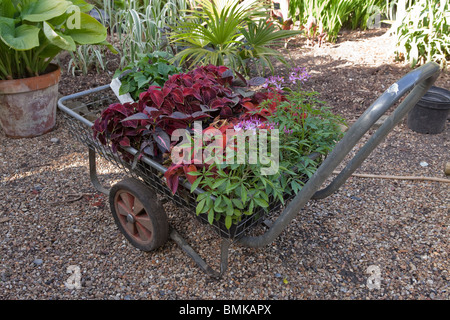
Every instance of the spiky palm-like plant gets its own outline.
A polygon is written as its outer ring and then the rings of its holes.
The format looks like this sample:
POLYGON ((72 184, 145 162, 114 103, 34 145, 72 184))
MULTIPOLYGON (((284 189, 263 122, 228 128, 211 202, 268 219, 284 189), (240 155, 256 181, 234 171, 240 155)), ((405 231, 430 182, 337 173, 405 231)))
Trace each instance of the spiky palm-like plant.
POLYGON ((173 42, 184 49, 173 58, 181 63, 188 61, 192 65, 205 65, 209 64, 222 65, 246 74, 247 62, 251 59, 261 66, 268 66, 273 72, 273 66, 270 57, 283 61, 281 53, 268 47, 277 43, 277 41, 298 34, 298 31, 278 30, 272 25, 267 23, 267 9, 258 0, 248 0, 241 2, 237 1, 209 0, 198 0, 200 7, 189 11, 185 21, 176 27, 170 37, 173 42))

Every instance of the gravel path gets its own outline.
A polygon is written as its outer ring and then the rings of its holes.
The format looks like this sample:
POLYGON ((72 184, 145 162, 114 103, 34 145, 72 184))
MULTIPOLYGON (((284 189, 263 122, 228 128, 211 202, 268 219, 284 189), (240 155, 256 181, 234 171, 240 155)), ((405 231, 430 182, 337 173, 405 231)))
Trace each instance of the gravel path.
MULTIPOLYGON (((111 300, 158 299, 271 299, 276 300, 299 299, 311 300, 322 299, 445 299, 450 299, 449 184, 439 182, 373 179, 352 177, 333 195, 323 200, 311 201, 272 244, 264 248, 254 249, 231 244, 228 271, 220 280, 209 279, 171 239, 156 252, 144 253, 131 246, 117 229, 110 212, 108 200, 94 189, 89 179, 87 148, 71 138, 59 112, 57 127, 53 132, 37 138, 14 140, 2 137, 0 144, 0 299, 106 299, 111 300)), ((449 148, 450 129, 447 121, 447 129, 439 135, 423 135, 410 131, 404 123, 398 126, 357 171, 361 173, 423 176, 445 178, 443 168, 445 161, 450 161, 449 148)), ((216 270, 219 262, 220 239, 206 226, 200 224, 196 219, 168 203, 165 207, 170 222, 216 270)), ((105 183, 114 183, 123 178, 118 170, 100 160, 99 169, 105 183)), ((313 73, 312 85, 319 86, 326 75, 318 62, 317 67, 311 62, 309 68, 313 73)), ((359 71, 357 63, 347 59, 347 65, 328 66, 329 72, 359 71)), ((336 96, 337 100, 328 99, 334 93, 326 92, 323 98, 332 104, 344 97, 336 96)), ((349 108, 347 115, 349 120, 363 110, 349 108)), ((301 54, 303 59, 314 56, 314 51, 305 49, 301 54)), ((348 41, 327 49, 347 49, 348 41)), ((361 51, 367 50, 371 43, 362 41, 359 45, 361 51)), ((448 75, 440 81, 449 89, 448 75)), ((392 73, 385 72, 385 80, 391 82, 392 73)), ((321 53, 331 61, 337 57, 321 53)), ((390 68, 400 68, 393 64, 390 68)))

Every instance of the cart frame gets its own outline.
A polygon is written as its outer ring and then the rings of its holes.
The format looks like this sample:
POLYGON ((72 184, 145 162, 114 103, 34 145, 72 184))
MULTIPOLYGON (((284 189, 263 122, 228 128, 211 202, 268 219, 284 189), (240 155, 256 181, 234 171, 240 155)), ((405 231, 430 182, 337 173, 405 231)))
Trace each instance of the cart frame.
MULTIPOLYGON (((306 204, 311 199, 322 199, 334 193, 352 174, 387 135, 408 113, 429 89, 438 77, 440 72, 440 66, 432 61, 407 74, 387 89, 359 118, 349 129, 321 164, 317 170, 300 191, 289 203, 264 234, 257 236, 249 236, 244 234, 236 238, 236 242, 244 246, 257 248, 267 246, 275 240, 306 204), (405 95, 404 99, 394 110, 384 122, 331 182, 327 187, 319 189, 326 180, 343 161, 361 139, 373 126, 377 120, 405 95)), ((226 271, 228 263, 228 253, 230 244, 235 240, 223 237, 220 252, 220 271, 216 271, 203 260, 199 255, 174 228, 169 227, 169 235, 196 263, 205 273, 214 278, 220 278, 226 271)), ((110 190, 102 186, 97 174, 96 159, 96 150, 103 156, 133 174, 133 168, 122 163, 117 163, 116 159, 111 159, 111 155, 104 154, 98 147, 99 143, 93 139, 84 139, 79 137, 74 133, 76 138, 88 146, 89 150, 89 169, 91 182, 97 191, 108 195, 110 190)), ((58 106, 67 119, 75 120, 90 128, 94 125, 90 120, 65 105, 68 100, 88 96, 94 93, 110 89, 110 84, 63 97, 58 102, 58 106)), ((162 174, 168 169, 147 157, 143 156, 140 160, 153 169, 162 174)), ((123 148, 132 155, 136 155, 138 151, 131 147, 123 148)), ((181 185, 190 190, 191 185, 186 181, 181 181, 181 185)), ((197 188, 193 194, 203 193, 201 189, 197 188)), ((183 205, 183 200, 176 198, 183 205)))

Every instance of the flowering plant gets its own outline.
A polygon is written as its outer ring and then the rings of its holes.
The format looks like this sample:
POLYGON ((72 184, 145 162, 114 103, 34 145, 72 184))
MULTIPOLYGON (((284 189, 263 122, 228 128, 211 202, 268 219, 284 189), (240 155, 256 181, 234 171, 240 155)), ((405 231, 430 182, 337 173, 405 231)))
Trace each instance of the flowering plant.
MULTIPOLYGON (((250 140, 238 140, 238 149, 242 148, 246 151, 239 160, 239 149, 237 157, 231 160, 227 153, 227 163, 215 162, 208 166, 204 166, 187 174, 193 180, 192 191, 199 186, 206 192, 198 195, 197 214, 205 214, 210 224, 224 218, 224 225, 228 228, 242 220, 246 216, 255 214, 256 208, 261 207, 267 212, 271 203, 282 203, 300 191, 305 182, 316 170, 324 157, 342 136, 339 125, 344 120, 335 115, 316 98, 317 94, 301 91, 301 85, 310 77, 304 68, 295 68, 289 75, 289 84, 295 86, 296 90, 285 87, 286 83, 282 76, 270 76, 262 86, 266 91, 259 92, 250 100, 244 102, 245 111, 240 115, 237 121, 221 126, 223 134, 224 129, 233 131, 234 137, 246 133, 250 140), (265 144, 252 142, 252 136, 268 136, 265 144), (276 170, 272 170, 276 161, 276 170), (315 153, 317 157, 310 157, 315 153)), ((226 141, 220 144, 234 155, 236 148, 227 134, 226 141)))

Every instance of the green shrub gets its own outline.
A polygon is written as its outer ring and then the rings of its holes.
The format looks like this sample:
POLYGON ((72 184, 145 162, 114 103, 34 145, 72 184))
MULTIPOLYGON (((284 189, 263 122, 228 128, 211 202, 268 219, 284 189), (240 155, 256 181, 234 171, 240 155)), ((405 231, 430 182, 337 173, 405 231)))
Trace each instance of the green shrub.
POLYGON ((298 31, 278 30, 273 26, 267 23, 267 9, 257 0, 249 0, 242 2, 237 1, 209 0, 200 0, 198 9, 189 10, 185 21, 177 25, 170 37, 174 44, 183 48, 175 57, 180 63, 187 62, 191 65, 223 65, 243 73, 247 74, 247 64, 251 59, 260 67, 269 67, 273 74, 273 67, 270 57, 274 58, 284 62, 283 56, 277 51, 271 48, 279 40, 298 34, 298 31))
POLYGON ((412 67, 431 61, 439 62, 443 68, 446 67, 450 58, 450 6, 448 0, 419 0, 407 10, 406 14, 396 30, 397 44, 397 55, 399 59, 405 59, 412 67))
POLYGON ((355 29, 359 28, 366 29, 370 16, 376 12, 376 8, 380 7, 386 2, 383 0, 299 0, 291 0, 289 6, 289 11, 294 20, 299 20, 302 25, 306 24, 309 18, 313 17, 316 21, 317 25, 322 24, 324 29, 328 36, 328 41, 336 41, 339 31, 344 27, 355 29))
POLYGON ((181 72, 181 69, 170 64, 168 60, 173 56, 166 52, 161 52, 157 51, 155 52, 146 54, 141 56, 140 60, 136 63, 130 63, 128 66, 121 70, 117 70, 115 77, 129 70, 121 79, 121 86, 118 91, 120 95, 128 93, 130 94, 134 101, 138 101, 140 93, 147 90, 149 86, 155 85, 162 87, 167 80, 169 76, 181 72))

